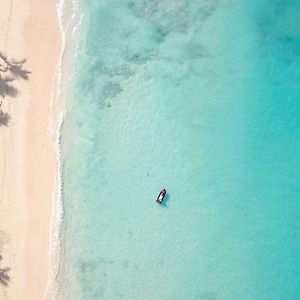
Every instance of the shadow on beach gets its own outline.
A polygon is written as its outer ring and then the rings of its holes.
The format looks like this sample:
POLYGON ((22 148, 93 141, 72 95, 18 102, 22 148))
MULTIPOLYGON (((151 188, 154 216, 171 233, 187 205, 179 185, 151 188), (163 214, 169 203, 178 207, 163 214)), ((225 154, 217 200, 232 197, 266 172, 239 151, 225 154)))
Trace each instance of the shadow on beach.
POLYGON ((11 117, 10 118, 10 114, 7 113, 2 111, 2 109, 0 109, 0 126, 7 126, 9 122, 11 117))
POLYGON ((8 281, 9 283, 10 278, 8 274, 8 273, 10 269, 8 268, 3 268, 5 269, 0 269, 0 284, 5 285, 3 286, 8 286, 8 281))
POLYGON ((8 97, 12 99, 16 98, 19 92, 15 86, 14 81, 22 79, 23 80, 28 80, 31 72, 23 68, 23 66, 27 59, 18 60, 10 59, 0 51, 0 95, 1 99, 0 108, 0 126, 7 126, 10 120, 10 116, 7 112, 3 112, 1 108, 3 100, 8 97))
MULTIPOLYGON (((6 286, 8 286, 8 282, 10 281, 10 277, 9 277, 8 273, 10 269, 11 268, 0 268, 0 284, 6 286)), ((2 260, 2 256, 0 254, 0 261, 2 260)))

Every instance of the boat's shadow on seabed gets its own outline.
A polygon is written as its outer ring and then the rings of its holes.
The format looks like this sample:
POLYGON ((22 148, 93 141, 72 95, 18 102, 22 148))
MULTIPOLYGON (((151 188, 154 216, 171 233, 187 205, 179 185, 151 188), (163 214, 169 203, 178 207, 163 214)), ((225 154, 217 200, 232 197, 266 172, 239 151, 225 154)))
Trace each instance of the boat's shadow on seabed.
POLYGON ((168 192, 165 196, 161 205, 163 207, 167 207, 168 205, 169 199, 170 197, 168 192))

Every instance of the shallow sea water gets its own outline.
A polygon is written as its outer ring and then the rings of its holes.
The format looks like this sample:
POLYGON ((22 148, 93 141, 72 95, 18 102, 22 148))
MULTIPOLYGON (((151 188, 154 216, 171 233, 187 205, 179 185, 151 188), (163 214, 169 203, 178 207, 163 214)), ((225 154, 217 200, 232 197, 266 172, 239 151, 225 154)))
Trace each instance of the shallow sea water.
POLYGON ((298 1, 252 0, 152 0, 142 1, 106 0, 79 1, 79 10, 83 17, 75 65, 76 72, 62 131, 62 171, 64 218, 61 235, 63 248, 59 279, 61 284, 58 299, 87 300, 109 299, 166 300, 296 300, 300 299, 300 186, 300 5, 298 1), (155 204, 156 196, 164 186, 169 192, 164 206, 155 204))

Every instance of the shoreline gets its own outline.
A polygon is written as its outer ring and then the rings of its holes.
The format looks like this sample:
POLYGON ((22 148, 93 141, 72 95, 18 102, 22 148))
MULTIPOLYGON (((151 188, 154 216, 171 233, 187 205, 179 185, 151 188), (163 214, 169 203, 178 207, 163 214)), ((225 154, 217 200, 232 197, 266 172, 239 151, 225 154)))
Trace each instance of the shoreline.
POLYGON ((61 287, 58 280, 60 268, 62 238, 61 237, 61 229, 63 221, 62 179, 61 174, 62 165, 63 165, 61 154, 61 146, 62 130, 67 102, 73 78, 73 55, 76 55, 76 43, 77 28, 80 24, 81 20, 77 18, 78 8, 77 1, 72 1, 68 2, 64 0, 57 0, 56 7, 61 40, 60 55, 57 64, 56 73, 54 83, 55 87, 52 94, 51 99, 52 116, 50 119, 50 131, 54 141, 53 145, 57 156, 56 181, 52 202, 52 209, 49 229, 50 233, 49 263, 51 267, 48 274, 48 283, 45 293, 44 300, 55 300, 61 287))
POLYGON ((1 24, 5 21, 7 25, 7 39, 2 37, 0 52, 3 48, 9 58, 20 59, 28 59, 23 68, 29 71, 28 80, 19 80, 14 83, 19 92, 15 99, 5 98, 2 108, 10 113, 11 119, 7 127, 1 126, 1 142, 3 146, 2 177, 3 178, 1 207, 4 218, 4 224, 0 228, 0 233, 6 237, 6 244, 0 234, 0 248, 3 258, 2 264, 11 268, 9 274, 11 279, 7 288, 0 286, 0 299, 45 299, 51 271, 49 267, 51 263, 52 239, 52 218, 53 208, 55 204, 53 199, 57 195, 59 178, 58 169, 60 165, 57 150, 56 139, 59 135, 59 121, 61 116, 57 115, 59 109, 57 101, 51 102, 56 82, 58 67, 61 62, 62 36, 59 26, 59 17, 55 2, 43 2, 36 0, 13 2, 6 0, 4 7, 6 11, 6 16, 1 16, 1 24), (55 138, 49 126, 56 132, 55 138))
POLYGON ((53 145, 57 160, 56 173, 56 181, 54 187, 54 191, 52 199, 52 204, 49 228, 49 261, 48 278, 46 289, 45 288, 44 300, 54 300, 59 290, 59 284, 57 278, 59 272, 61 247, 60 228, 62 223, 63 217, 62 193, 61 170, 62 163, 61 158, 61 150, 60 146, 61 130, 63 123, 64 115, 61 102, 62 92, 63 59, 65 51, 65 34, 63 20, 65 5, 65 0, 58 0, 56 3, 56 10, 60 35, 60 39, 61 45, 59 58, 57 63, 54 81, 54 86, 50 100, 50 104, 53 116, 49 118, 50 127, 49 131, 53 139, 53 145))

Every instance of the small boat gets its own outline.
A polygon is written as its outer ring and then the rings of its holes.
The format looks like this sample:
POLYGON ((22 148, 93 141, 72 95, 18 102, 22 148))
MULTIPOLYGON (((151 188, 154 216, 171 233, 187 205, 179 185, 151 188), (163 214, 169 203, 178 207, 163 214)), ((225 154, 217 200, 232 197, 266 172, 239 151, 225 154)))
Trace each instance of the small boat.
POLYGON ((167 192, 166 189, 162 189, 159 194, 156 200, 156 201, 158 204, 162 204, 164 198, 167 192))

